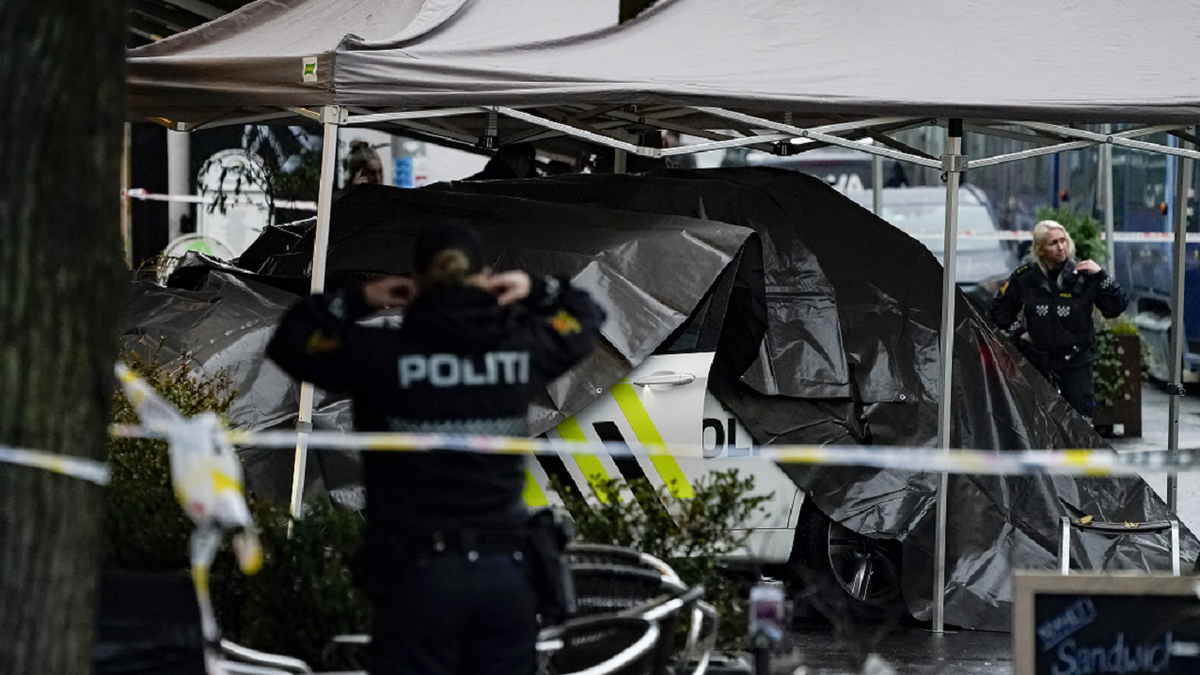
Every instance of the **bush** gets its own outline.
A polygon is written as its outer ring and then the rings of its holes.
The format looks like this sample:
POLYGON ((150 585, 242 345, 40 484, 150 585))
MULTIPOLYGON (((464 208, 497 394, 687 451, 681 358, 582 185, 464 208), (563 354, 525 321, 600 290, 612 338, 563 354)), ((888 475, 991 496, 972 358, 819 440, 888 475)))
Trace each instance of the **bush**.
POLYGON ((326 649, 334 635, 370 632, 371 618, 370 604, 352 572, 353 560, 362 545, 364 526, 362 514, 340 508, 324 495, 307 501, 303 519, 296 521, 290 539, 287 532, 291 519, 287 506, 251 497, 250 510, 259 530, 264 552, 264 566, 255 576, 242 576, 227 544, 211 574, 214 602, 223 636, 247 647, 300 658, 317 670, 361 669, 363 664, 346 660, 350 654, 329 654, 326 649))
POLYGON ((762 506, 771 496, 753 496, 754 476, 742 479, 735 470, 711 473, 693 486, 695 495, 692 499, 678 499, 672 496, 668 485, 657 490, 644 478, 627 481, 595 477, 592 484, 598 499, 587 499, 572 486, 553 479, 553 486, 575 521, 579 541, 623 546, 644 552, 669 562, 687 585, 701 584, 706 588, 705 598, 716 607, 721 617, 720 645, 725 648, 742 647, 746 629, 746 602, 736 580, 723 570, 723 562, 745 545, 752 531, 747 525, 756 516, 764 512, 762 506), (622 492, 633 495, 633 500, 622 499, 622 492))
MULTIPOLYGON (((134 572, 175 571, 189 569, 188 543, 193 527, 179 505, 172 488, 167 443, 162 440, 109 437, 108 448, 111 481, 105 494, 102 552, 105 568, 134 572)), ((124 363, 151 384, 158 393, 187 416, 210 411, 222 415, 229 409, 234 397, 227 374, 223 371, 208 377, 201 377, 192 361, 185 355, 177 368, 163 369, 156 355, 148 361, 131 352, 123 356, 124 363)), ((113 422, 120 424, 137 424, 139 420, 132 405, 122 392, 118 390, 113 399, 113 422)))
MULTIPOLYGON (((290 540, 286 534, 290 518, 286 507, 248 494, 248 501, 264 547, 264 565, 259 573, 249 578, 241 574, 227 540, 214 563, 210 587, 223 636, 247 647, 297 657, 320 669, 357 668, 361 665, 324 654, 329 639, 337 634, 366 632, 370 624, 368 601, 354 583, 350 562, 362 542, 363 520, 360 514, 339 509, 326 498, 311 499, 290 540)), ((105 496, 103 556, 106 569, 141 572, 175 572, 189 569, 188 542, 194 526, 177 503, 171 483, 167 445, 162 440, 109 438, 109 458, 113 476, 105 496)), ((225 414, 234 398, 226 372, 202 376, 187 356, 173 369, 164 369, 155 357, 148 360, 127 353, 122 360, 187 416, 207 411, 225 414)), ((139 419, 127 398, 120 391, 114 396, 113 421, 135 425, 139 419)))
MULTIPOLYGON (((1097 408, 1110 408, 1115 405, 1125 386, 1129 373, 1125 371, 1121 360, 1124 353, 1113 330, 1105 325, 1097 326, 1095 345, 1096 359, 1093 364, 1093 370, 1095 385, 1095 399, 1097 408)), ((1122 395, 1127 398, 1128 394, 1122 395)))
POLYGON ((1056 209, 1044 205, 1037 210, 1036 215, 1037 220, 1052 220, 1062 224, 1076 245, 1076 258, 1081 261, 1089 259, 1099 263, 1107 259, 1107 250, 1101 235, 1103 228, 1100 222, 1090 214, 1078 215, 1070 206, 1061 206, 1056 209))

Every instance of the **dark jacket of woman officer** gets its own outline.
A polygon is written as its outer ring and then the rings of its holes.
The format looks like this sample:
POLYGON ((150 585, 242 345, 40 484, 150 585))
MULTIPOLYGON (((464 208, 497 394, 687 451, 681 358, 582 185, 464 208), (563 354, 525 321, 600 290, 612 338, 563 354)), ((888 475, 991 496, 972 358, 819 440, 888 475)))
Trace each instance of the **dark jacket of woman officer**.
POLYGON ((1115 280, 1091 260, 1076 262, 1074 242, 1061 224, 1050 220, 1038 222, 1033 233, 1032 262, 1016 269, 993 302, 991 312, 994 323, 1003 330, 1019 334, 1016 344, 1034 366, 1059 389, 1065 399, 1082 415, 1090 420, 1094 407, 1094 385, 1090 367, 1096 356, 1093 346, 1095 337, 1092 313, 1096 307, 1106 319, 1116 317, 1126 308, 1127 298, 1115 280))
MULTIPOLYGON (((288 312, 269 346, 267 354, 289 373, 324 389, 351 393, 357 430, 528 436, 527 409, 535 394, 593 350, 604 314, 586 294, 561 277, 532 278, 523 272, 487 273, 479 236, 467 226, 438 226, 421 229, 414 244, 413 279, 387 278, 306 299, 288 312), (355 322, 375 310, 406 306, 402 328, 364 327, 355 322)), ((535 671, 536 597, 525 571, 523 527, 527 518, 521 497, 526 476, 522 456, 436 451, 364 453, 372 598, 377 609, 373 637, 373 673, 428 675, 528 675, 535 671)))

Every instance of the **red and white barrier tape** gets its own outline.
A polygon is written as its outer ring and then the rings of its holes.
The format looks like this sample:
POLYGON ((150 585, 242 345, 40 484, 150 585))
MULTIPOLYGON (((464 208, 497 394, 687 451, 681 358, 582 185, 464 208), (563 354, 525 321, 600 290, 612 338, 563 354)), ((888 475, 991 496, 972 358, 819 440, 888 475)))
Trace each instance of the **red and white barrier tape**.
MULTIPOLYGON (((1032 231, 980 231, 960 230, 957 237, 961 239, 1008 240, 1028 241, 1032 239, 1032 231)), ((1161 242, 1166 243, 1173 242, 1175 235, 1171 232, 1114 232, 1113 242, 1144 242, 1148 243, 1161 242)), ((915 238, 923 240, 942 240, 944 234, 940 232, 919 232, 903 229, 904 232, 915 238)), ((1200 233, 1187 233, 1186 238, 1187 243, 1200 243, 1200 233)), ((1106 239, 1105 233, 1100 233, 1100 239, 1106 239)))
MULTIPOLYGON (((140 188, 134 188, 127 191, 122 191, 122 197, 147 201, 177 202, 203 204, 208 204, 216 201, 215 197, 194 195, 175 195, 156 193, 152 193, 140 188)), ((276 200, 274 204, 276 208, 310 211, 317 211, 317 203, 310 201, 276 200)), ((226 204, 230 206, 245 205, 267 206, 267 202, 262 200, 253 200, 240 196, 235 196, 227 199, 226 204)))
MULTIPOLYGON (((192 195, 173 195, 149 192, 139 187, 127 191, 128 198, 150 201, 177 202, 207 204, 215 201, 215 197, 192 195)), ((1015 230, 991 231, 959 230, 958 238, 963 239, 1027 241, 1032 239, 1032 232, 1015 230)), ((1114 242, 1172 242, 1175 234, 1171 232, 1114 232, 1114 242)), ((317 211, 317 202, 307 201, 275 200, 275 207, 294 210, 317 211)), ((922 240, 941 240, 945 234, 941 232, 917 231, 901 228, 905 233, 922 240)), ((234 197, 227 200, 228 205, 255 205, 266 206, 266 201, 256 201, 243 197, 234 197)), ((1187 243, 1200 243, 1200 233, 1187 233, 1186 238, 1187 243)), ((1105 233, 1100 233, 1101 239, 1105 239, 1105 233)), ((127 196, 124 190, 122 196, 127 196)))

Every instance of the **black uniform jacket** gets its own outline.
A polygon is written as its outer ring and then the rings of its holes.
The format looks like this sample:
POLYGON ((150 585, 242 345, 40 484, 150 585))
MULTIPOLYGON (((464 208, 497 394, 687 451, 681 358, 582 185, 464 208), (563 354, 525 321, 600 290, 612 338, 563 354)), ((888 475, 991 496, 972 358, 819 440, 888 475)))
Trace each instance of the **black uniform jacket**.
MULTIPOLYGON (((310 297, 294 307, 285 317, 268 347, 268 355, 290 374, 327 390, 348 392, 353 398, 356 429, 363 431, 379 431, 528 436, 527 410, 536 392, 591 352, 597 343, 604 312, 583 291, 572 287, 565 278, 534 278, 530 295, 517 305, 501 306, 488 292, 476 287, 440 288, 420 295, 406 311, 402 328, 366 327, 355 322, 370 312, 358 287, 310 297)), ((364 453, 368 509, 372 528, 423 532, 513 524, 524 517, 521 499, 525 478, 524 457, 444 451, 431 452, 384 451, 364 453)))
POLYGON ((1034 350, 1025 350, 1040 368, 1063 369, 1086 365, 1095 359, 1092 347, 1094 340, 1093 307, 1098 308, 1105 318, 1117 317, 1127 306, 1127 297, 1112 277, 1103 271, 1088 275, 1074 272, 1076 261, 1068 258, 1055 284, 1037 264, 1028 264, 1016 269, 993 302, 991 309, 992 320, 1003 330, 1020 333, 1019 316, 1024 308, 1024 330, 1029 333, 1034 350))

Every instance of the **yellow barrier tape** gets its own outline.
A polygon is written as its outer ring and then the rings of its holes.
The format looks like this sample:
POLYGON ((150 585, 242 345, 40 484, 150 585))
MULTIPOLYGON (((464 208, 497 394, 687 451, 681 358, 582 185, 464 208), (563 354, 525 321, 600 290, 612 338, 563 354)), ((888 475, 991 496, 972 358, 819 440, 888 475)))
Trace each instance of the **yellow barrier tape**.
POLYGON ((201 564, 193 564, 191 570, 194 587, 198 597, 203 601, 210 599, 209 580, 209 569, 207 565, 201 564))
MULTIPOLYGON (((1014 475, 1044 473, 1067 475, 1131 475, 1152 472, 1178 473, 1200 472, 1200 447, 1174 451, 1154 450, 1119 453, 1105 449, 1031 450, 941 450, 924 446, 831 446, 769 445, 756 447, 753 454, 736 461, 762 461, 840 466, 860 466, 904 471, 991 475, 1014 475)), ((416 434, 381 432, 346 433, 329 431, 309 432, 236 432, 229 435, 232 444, 293 450, 301 434, 313 449, 404 451, 444 450, 527 455, 568 453, 577 458, 629 453, 703 462, 705 449, 701 444, 644 445, 635 449, 624 444, 585 440, 577 422, 572 422, 564 436, 566 443, 559 440, 441 434, 416 434)), ((162 430, 117 424, 110 431, 117 436, 162 438, 162 430)))
POLYGON ((27 449, 0 446, 0 463, 4 463, 43 470, 84 480, 103 486, 109 484, 110 474, 108 466, 103 462, 83 458, 67 456, 27 449))

